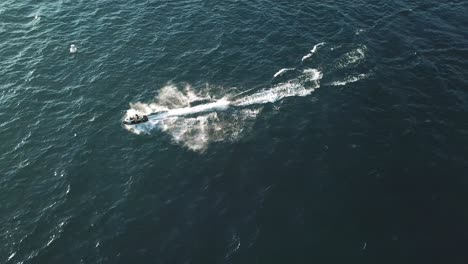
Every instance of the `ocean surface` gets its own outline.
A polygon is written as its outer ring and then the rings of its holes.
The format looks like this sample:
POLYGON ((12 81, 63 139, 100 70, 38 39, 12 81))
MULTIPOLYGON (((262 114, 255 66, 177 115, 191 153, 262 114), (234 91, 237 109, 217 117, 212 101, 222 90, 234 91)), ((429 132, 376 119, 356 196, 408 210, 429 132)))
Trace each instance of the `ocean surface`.
POLYGON ((175 0, 74 0, 1 0, 0 13, 0 263, 346 263, 468 263, 468 2, 424 0, 314 1, 282 0, 175 0), (122 121, 135 114, 148 115, 150 121, 134 126, 122 125, 122 121))

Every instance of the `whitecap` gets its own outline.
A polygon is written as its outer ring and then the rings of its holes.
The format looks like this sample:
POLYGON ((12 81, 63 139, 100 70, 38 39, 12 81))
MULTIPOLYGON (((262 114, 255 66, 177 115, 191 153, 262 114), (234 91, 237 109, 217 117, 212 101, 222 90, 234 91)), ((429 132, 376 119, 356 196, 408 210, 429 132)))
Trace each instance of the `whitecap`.
POLYGON ((7 261, 10 261, 16 254, 16 252, 14 252, 8 257, 7 261))
POLYGON ((323 42, 319 43, 315 45, 314 46, 312 50, 311 51, 312 54, 316 52, 318 48, 324 45, 325 43, 326 42, 323 42))
POLYGON ((314 54, 311 53, 310 53, 306 54, 306 55, 302 57, 301 61, 303 61, 309 58, 314 54))
POLYGON ((76 45, 72 44, 70 46, 69 52, 70 50, 70 54, 71 52, 72 54, 77 52, 77 48, 76 45))
POLYGON ((49 247, 51 243, 55 241, 56 237, 56 235, 52 235, 48 242, 47 243, 45 247, 49 247))
POLYGON ((294 68, 284 68, 280 70, 274 74, 273 78, 275 78, 280 75, 281 75, 285 72, 296 69, 294 68))
POLYGON ((312 56, 318 49, 319 48, 325 44, 325 42, 320 42, 322 43, 319 43, 315 45, 314 46, 312 50, 309 51, 311 52, 302 57, 302 61, 303 61, 311 57, 312 57, 312 56))

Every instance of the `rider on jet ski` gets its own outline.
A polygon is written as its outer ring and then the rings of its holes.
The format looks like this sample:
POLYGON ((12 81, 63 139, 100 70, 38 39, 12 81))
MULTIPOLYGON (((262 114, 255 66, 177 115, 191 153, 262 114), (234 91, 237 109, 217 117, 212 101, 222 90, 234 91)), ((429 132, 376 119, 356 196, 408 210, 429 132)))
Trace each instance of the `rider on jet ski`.
POLYGON ((130 117, 129 119, 131 120, 135 120, 136 122, 139 118, 138 114, 135 114, 135 117, 130 117))
POLYGON ((126 120, 125 119, 122 123, 126 125, 133 125, 146 122, 148 121, 148 117, 145 115, 144 115, 141 117, 137 114, 136 113, 134 117, 129 117, 128 121, 126 120))

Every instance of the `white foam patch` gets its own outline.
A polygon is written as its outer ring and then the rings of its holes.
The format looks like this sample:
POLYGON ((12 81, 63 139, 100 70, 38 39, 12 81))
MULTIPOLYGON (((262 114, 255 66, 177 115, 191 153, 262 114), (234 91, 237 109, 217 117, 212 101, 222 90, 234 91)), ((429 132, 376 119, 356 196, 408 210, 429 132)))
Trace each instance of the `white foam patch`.
POLYGON ((230 103, 228 100, 224 99, 218 99, 220 100, 214 102, 195 106, 191 107, 178 108, 169 110, 166 112, 158 116, 158 118, 161 118, 177 116, 182 116, 200 113, 207 112, 209 112, 217 110, 224 110, 228 108, 230 103))
POLYGON ((210 143, 223 140, 227 138, 226 134, 231 130, 236 130, 235 126, 229 124, 224 118, 219 116, 218 113, 226 110, 230 106, 230 101, 225 98, 212 98, 208 95, 210 88, 208 87, 200 92, 194 92, 190 86, 186 86, 182 91, 174 85, 168 85, 163 87, 155 98, 151 103, 143 103, 139 102, 131 105, 124 118, 127 118, 135 114, 144 115, 149 115, 148 122, 136 125, 124 125, 124 127, 135 134, 150 133, 155 129, 169 134, 175 142, 195 151, 204 151, 210 143), (204 103, 192 107, 191 104, 202 100, 204 103))
POLYGON ((77 52, 77 48, 76 45, 72 44, 71 44, 69 49, 70 53, 76 53, 77 52))
POLYGON ((248 96, 239 99, 232 103, 233 105, 240 106, 245 106, 259 104, 272 103, 282 99, 286 97, 297 96, 304 96, 308 95, 314 91, 315 89, 319 87, 319 82, 322 77, 322 73, 315 69, 307 69, 303 71, 303 77, 306 82, 314 82, 311 84, 305 85, 305 82, 300 79, 296 79, 286 83, 282 83, 275 86, 271 88, 263 90, 248 96))
POLYGON ((274 74, 273 78, 277 78, 275 77, 279 76, 288 71, 294 70, 296 68, 284 68, 280 70, 274 74))
POLYGON ((293 96, 303 96, 308 94, 313 91, 303 87, 300 83, 294 82, 289 82, 287 83, 280 84, 272 88, 261 91, 256 93, 237 100, 233 105, 240 106, 247 106, 257 104, 273 103, 283 98, 293 96))
POLYGON ((365 45, 361 45, 361 46, 345 54, 339 59, 338 58, 337 67, 340 68, 344 68, 352 64, 354 64, 358 63, 364 59, 365 59, 365 52, 367 51, 367 47, 365 45))
POLYGON ((316 69, 306 69, 303 71, 306 81, 311 81, 316 82, 315 85, 316 87, 313 88, 318 88, 319 86, 319 82, 320 80, 323 76, 322 72, 316 69))
POLYGON ((316 44, 310 52, 304 56, 303 56, 301 61, 303 61, 313 56, 313 55, 318 49, 319 48, 325 44, 325 42, 321 42, 321 43, 316 44))
POLYGON ((356 76, 350 76, 345 78, 344 80, 340 81, 336 81, 331 83, 331 85, 338 86, 343 86, 349 83, 357 82, 358 81, 366 78, 370 75, 366 74, 360 74, 356 76))
POLYGON ((216 112, 205 113, 195 116, 176 116, 168 117, 154 121, 154 119, 142 124, 134 126, 128 126, 131 131, 137 134, 145 133, 149 134, 156 129, 169 134, 175 143, 182 145, 191 150, 202 152, 206 150, 209 145, 214 142, 227 141, 235 142, 239 139, 243 132, 250 130, 252 124, 260 110, 261 109, 246 109, 234 112, 231 116, 222 115, 222 113, 216 112))

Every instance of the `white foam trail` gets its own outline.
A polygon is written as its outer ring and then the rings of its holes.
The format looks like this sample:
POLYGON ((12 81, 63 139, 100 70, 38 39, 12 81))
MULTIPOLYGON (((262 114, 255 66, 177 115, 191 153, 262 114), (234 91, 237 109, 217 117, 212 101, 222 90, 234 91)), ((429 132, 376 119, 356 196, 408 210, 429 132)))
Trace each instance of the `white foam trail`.
POLYGON ((256 104, 260 104, 271 103, 279 100, 286 97, 293 96, 303 96, 308 94, 314 90, 304 88, 300 83, 290 82, 288 83, 280 84, 270 89, 267 89, 249 96, 240 99, 233 103, 233 105, 240 106, 247 106, 256 104))
POLYGON ((321 42, 321 43, 316 44, 310 52, 311 53, 309 53, 304 56, 303 56, 301 61, 303 61, 311 57, 318 49, 319 48, 325 44, 325 42, 321 42))
POLYGON ((349 83, 357 82, 358 81, 366 78, 369 76, 366 74, 360 74, 356 76, 350 76, 346 78, 342 81, 336 81, 331 83, 331 85, 338 86, 343 86, 349 83))
POLYGON ((303 80, 296 79, 286 83, 279 84, 271 88, 262 90, 253 94, 244 96, 234 101, 230 101, 225 97, 212 102, 195 106, 190 106, 191 102, 202 100, 208 97, 202 97, 186 89, 186 93, 180 92, 176 87, 171 85, 164 87, 155 99, 154 103, 147 104, 141 103, 131 104, 131 109, 127 110, 126 118, 136 114, 143 115, 160 113, 149 118, 154 121, 172 117, 180 117, 208 112, 224 110, 228 108, 232 105, 237 106, 245 106, 257 104, 261 104, 275 102, 283 98, 293 96, 304 96, 309 94, 319 87, 319 82, 322 77, 322 73, 316 69, 305 69, 303 72, 303 80), (312 82, 312 84, 305 85, 304 82, 312 82))
POLYGON ((284 68, 280 70, 274 74, 273 78, 275 78, 280 75, 287 71, 293 70, 296 68, 284 68))
MULTIPOLYGON (((149 133, 156 129, 170 135, 173 141, 186 147, 191 150, 204 152, 211 143, 222 141, 234 141, 251 129, 257 116, 263 108, 264 104, 276 102, 286 97, 307 96, 320 86, 320 82, 323 76, 320 70, 311 68, 303 69, 302 73, 296 68, 283 68, 274 74, 273 79, 289 71, 294 71, 297 77, 289 78, 287 82, 277 84, 272 87, 260 90, 252 89, 237 93, 235 88, 230 89, 231 93, 223 97, 216 97, 216 93, 226 95, 226 90, 208 86, 200 91, 194 91, 188 84, 184 89, 180 89, 174 85, 165 85, 151 103, 138 103, 131 104, 124 118, 127 118, 136 114, 149 116, 148 122, 130 126, 124 125, 126 129, 136 134, 149 133), (213 93, 212 88, 217 89, 213 93)), ((366 57, 366 45, 360 45, 344 54, 335 61, 333 66, 337 68, 344 68, 351 64, 357 64, 366 57)), ((369 74, 360 74, 356 76, 350 76, 342 80, 329 83, 333 85, 345 85, 368 77, 369 74)), ((309 53, 303 57, 302 61, 312 57, 326 42, 322 42, 315 45, 309 53)), ((329 50, 334 50, 337 46, 329 50)))
POLYGON ((251 95, 241 98, 231 104, 238 106, 245 106, 257 104, 273 103, 286 97, 297 96, 304 96, 308 95, 314 91, 315 89, 319 87, 319 81, 322 77, 322 73, 315 69, 307 69, 303 71, 306 80, 304 81, 313 82, 311 86, 306 87, 301 81, 295 80, 285 83, 279 84, 269 89, 266 89, 251 95))
POLYGON ((163 118, 177 116, 182 116, 200 113, 213 111, 218 110, 223 110, 229 107, 230 102, 225 99, 221 99, 215 102, 199 105, 192 107, 187 107, 168 110, 168 111, 162 114, 156 117, 163 118))
POLYGON ((255 119, 265 103, 272 103, 287 97, 308 95, 318 88, 322 73, 315 69, 305 69, 302 75, 297 78, 285 83, 247 95, 250 91, 236 95, 233 100, 229 100, 227 96, 220 99, 215 99, 211 102, 190 107, 191 103, 206 99, 209 92, 204 90, 198 93, 193 92, 189 87, 182 91, 172 85, 163 87, 153 102, 148 104, 140 103, 131 104, 131 108, 127 112, 125 118, 135 115, 149 115, 149 121, 136 125, 123 125, 126 129, 136 134, 149 133, 156 128, 170 135, 175 142, 195 151, 203 152, 211 143, 225 140, 234 141, 252 128, 255 119), (226 109, 232 109, 228 114, 222 114, 226 109))
POLYGON ((136 114, 148 115, 159 112, 165 112, 171 109, 186 108, 190 108, 190 105, 192 102, 204 100, 209 100, 212 98, 207 94, 208 92, 203 91, 199 94, 196 94, 188 84, 182 92, 177 86, 170 84, 163 87, 155 98, 153 102, 148 104, 139 102, 130 104, 131 109, 127 111, 127 117, 136 114))
MULTIPOLYGON (((255 92, 251 90, 245 91, 236 95, 232 94, 221 98, 212 95, 208 86, 200 91, 194 92, 188 84, 183 91, 173 85, 164 86, 151 103, 140 103, 130 104, 131 108, 127 110, 125 119, 136 114, 143 115, 148 115, 149 119, 147 122, 135 125, 123 125, 127 129, 136 134, 149 133, 153 130, 157 129, 170 135, 175 143, 181 144, 194 151, 204 151, 210 143, 226 140, 235 141, 244 133, 253 127, 254 121, 264 104, 276 102, 286 97, 301 96, 307 96, 320 86, 320 81, 323 75, 318 69, 309 68, 302 71, 297 77, 269 88, 255 92), (226 109, 230 109, 228 114, 223 113, 226 109), (203 102, 193 107, 192 104, 203 102), (202 103, 208 99, 209 103, 202 103)), ((315 45, 311 51, 302 60, 309 58, 326 43, 322 42, 315 45)), ((289 71, 296 70, 296 68, 283 68, 274 74, 273 79, 289 71)))

